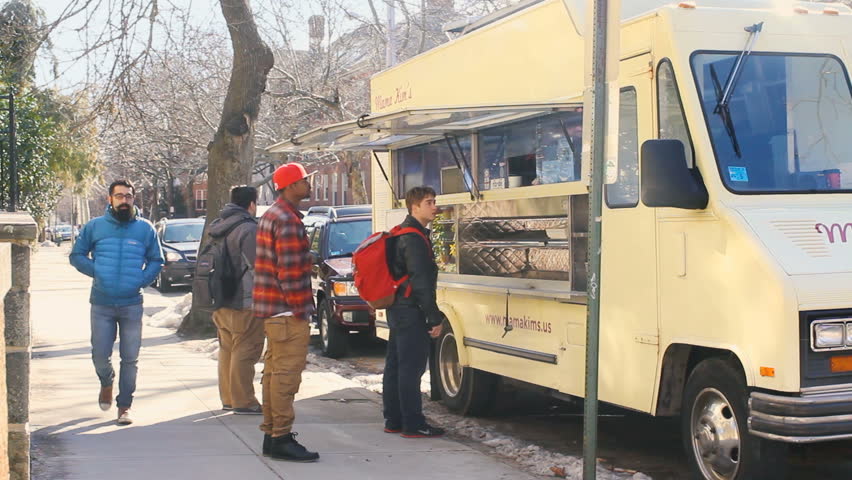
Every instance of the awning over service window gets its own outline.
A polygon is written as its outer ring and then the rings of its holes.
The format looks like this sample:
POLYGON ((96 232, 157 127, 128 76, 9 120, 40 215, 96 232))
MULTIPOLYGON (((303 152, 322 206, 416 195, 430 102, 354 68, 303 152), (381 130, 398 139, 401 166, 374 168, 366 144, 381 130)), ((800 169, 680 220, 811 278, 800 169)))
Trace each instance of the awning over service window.
POLYGON ((309 153, 319 151, 356 151, 360 150, 389 151, 400 145, 428 142, 441 137, 467 135, 486 128, 556 112, 583 110, 581 102, 561 102, 554 103, 490 106, 467 106, 440 108, 409 109, 392 113, 362 116, 356 120, 320 127, 275 144, 266 149, 271 152, 309 153))

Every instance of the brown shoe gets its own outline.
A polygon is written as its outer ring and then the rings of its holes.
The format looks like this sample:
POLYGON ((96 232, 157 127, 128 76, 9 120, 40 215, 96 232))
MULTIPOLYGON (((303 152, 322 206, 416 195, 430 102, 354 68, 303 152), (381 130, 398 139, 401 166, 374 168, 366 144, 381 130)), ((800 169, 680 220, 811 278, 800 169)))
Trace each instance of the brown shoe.
POLYGON ((129 425, 134 422, 130 416, 130 408, 122 407, 118 409, 118 413, 117 424, 120 425, 129 425))
POLYGON ((102 411, 107 411, 111 408, 112 404, 113 396, 113 386, 112 385, 104 387, 101 387, 99 397, 99 406, 102 411))

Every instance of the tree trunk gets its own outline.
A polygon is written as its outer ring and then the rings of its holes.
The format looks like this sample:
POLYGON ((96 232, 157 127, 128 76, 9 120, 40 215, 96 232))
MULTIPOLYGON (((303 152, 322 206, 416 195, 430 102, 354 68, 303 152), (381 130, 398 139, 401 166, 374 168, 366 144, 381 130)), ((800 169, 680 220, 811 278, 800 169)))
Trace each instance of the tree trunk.
MULTIPOLYGON (((231 186, 249 183, 253 163, 254 130, 260 107, 262 94, 266 87, 267 76, 273 65, 274 58, 270 49, 259 36, 248 0, 220 0, 221 8, 228 27, 233 49, 232 71, 219 125, 213 140, 208 146, 208 172, 207 225, 215 218, 226 202, 231 186)), ((183 320, 177 333, 189 336, 213 336, 216 332, 211 320, 212 313, 193 304, 191 312, 183 320)), ((206 228, 201 248, 207 241, 206 228)))

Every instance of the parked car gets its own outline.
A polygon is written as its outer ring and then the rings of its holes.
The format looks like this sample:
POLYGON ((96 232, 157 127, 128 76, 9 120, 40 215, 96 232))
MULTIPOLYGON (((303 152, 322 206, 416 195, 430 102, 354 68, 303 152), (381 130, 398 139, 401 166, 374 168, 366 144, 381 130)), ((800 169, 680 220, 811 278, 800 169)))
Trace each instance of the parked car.
POLYGON ((179 284, 186 285, 191 284, 194 274, 197 252, 202 238, 205 221, 203 218, 188 218, 184 219, 164 219, 159 221, 156 226, 156 231, 162 246, 165 262, 163 268, 154 285, 161 292, 169 291, 173 286, 179 284))
POLYGON ((61 244, 64 241, 70 241, 77 236, 77 229, 71 225, 66 224, 55 227, 53 234, 53 239, 57 244, 61 244))
POLYGON ((314 224, 335 218, 340 218, 349 216, 368 215, 372 214, 372 205, 345 205, 343 206, 313 206, 309 208, 303 219, 303 223, 307 227, 313 226, 314 224))
POLYGON ((343 357, 348 349, 349 337, 350 332, 364 332, 371 335, 375 335, 375 312, 359 297, 353 281, 352 264, 352 254, 362 241, 372 233, 372 216, 363 214, 358 215, 329 218, 314 224, 309 235, 313 260, 312 277, 312 286, 317 308, 316 320, 320 331, 321 347, 324 355, 333 358, 343 357))

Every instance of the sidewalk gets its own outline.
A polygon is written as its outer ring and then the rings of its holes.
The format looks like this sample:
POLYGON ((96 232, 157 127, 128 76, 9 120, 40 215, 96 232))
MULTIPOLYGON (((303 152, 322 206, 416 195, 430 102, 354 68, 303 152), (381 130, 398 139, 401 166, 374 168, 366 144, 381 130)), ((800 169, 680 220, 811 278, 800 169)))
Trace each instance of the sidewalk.
MULTIPOLYGON (((115 426, 116 409, 104 413, 97 407, 98 384, 90 358, 89 329, 88 278, 77 273, 67 262, 68 246, 41 249, 33 259, 31 291, 33 334, 31 425, 33 433, 33 480, 77 479, 235 479, 396 479, 522 479, 536 478, 451 438, 410 440, 382 432, 381 398, 340 375, 310 367, 305 373, 296 404, 298 441, 321 454, 319 463, 305 464, 274 461, 260 455, 262 435, 258 428, 260 416, 236 416, 220 411, 215 362, 181 343, 171 330, 145 327, 133 413, 134 425, 123 427, 115 426)), ((170 300, 153 293, 145 298, 146 313, 150 315, 162 309, 170 300)), ((114 352, 113 363, 118 366, 118 351, 114 352)))

